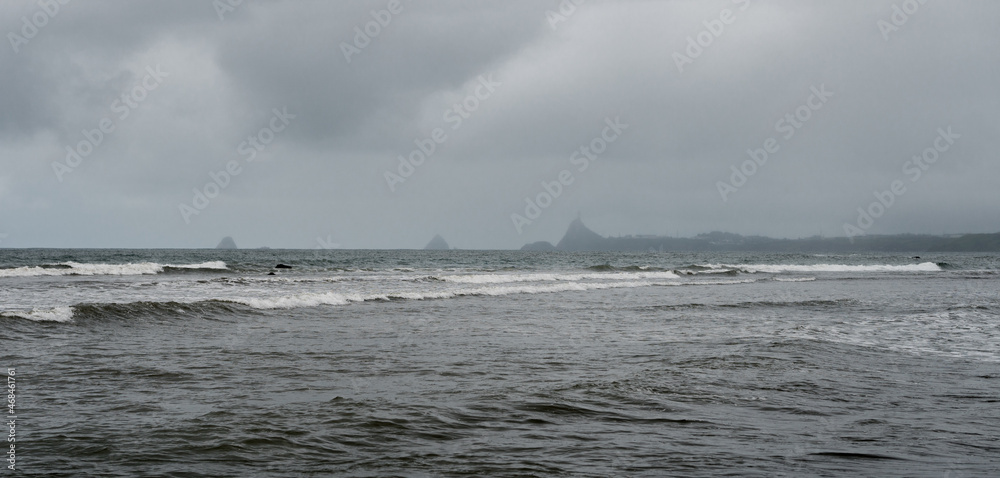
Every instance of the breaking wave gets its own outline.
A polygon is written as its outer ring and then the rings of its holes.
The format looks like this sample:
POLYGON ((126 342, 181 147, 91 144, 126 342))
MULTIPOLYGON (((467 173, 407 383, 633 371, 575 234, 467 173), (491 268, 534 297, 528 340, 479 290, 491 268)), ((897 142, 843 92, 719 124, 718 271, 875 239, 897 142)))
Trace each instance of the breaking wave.
POLYGON ((746 265, 735 265, 713 264, 703 266, 717 270, 723 269, 728 270, 736 269, 749 273, 804 273, 829 272, 939 272, 943 270, 938 264, 931 262, 906 265, 853 265, 831 264, 799 265, 764 264, 746 265))
POLYGON ((344 305, 360 302, 377 301, 446 299, 465 296, 502 296, 516 294, 533 294, 649 286, 658 285, 681 285, 681 283, 660 283, 641 281, 621 281, 588 283, 572 282, 536 285, 515 285, 463 288, 448 290, 375 293, 369 294, 332 292, 298 294, 294 295, 268 298, 245 298, 225 299, 225 301, 242 304, 257 309, 283 309, 329 305, 344 305))
POLYGON ((125 303, 84 303, 68 306, 49 308, 37 308, 29 310, 10 310, 0 311, 0 317, 20 318, 38 322, 69 322, 79 319, 110 319, 133 320, 141 318, 161 318, 198 316, 211 317, 217 314, 223 315, 235 312, 241 307, 236 304, 216 299, 211 299, 188 303, 171 301, 144 301, 125 303))
POLYGON ((438 276, 434 278, 447 282, 469 284, 498 284, 524 282, 550 282, 559 281, 574 282, 584 280, 645 280, 668 279, 680 279, 677 274, 667 271, 658 271, 656 272, 616 272, 594 273, 540 273, 518 274, 478 274, 438 276))
POLYGON ((586 267, 588 270, 597 271, 664 271, 668 269, 651 266, 640 266, 636 265, 628 266, 613 266, 609 264, 603 264, 586 267))
POLYGON ((179 270, 228 270, 227 265, 222 261, 203 262, 205 263, 176 265, 170 264, 162 264, 150 262, 118 264, 88 264, 73 262, 64 262, 56 264, 49 264, 38 266, 25 266, 14 268, 0 269, 0 278, 5 277, 67 276, 124 275, 150 275, 162 273, 170 269, 179 270))
POLYGON ((658 286, 734 285, 755 282, 751 280, 681 282, 624 280, 611 282, 560 282, 537 284, 512 284, 469 287, 432 291, 396 291, 368 293, 336 292, 318 292, 269 297, 246 297, 210 298, 189 302, 165 301, 144 301, 128 303, 85 303, 72 306, 24 311, 10 310, 0 312, 0 317, 17 317, 39 322, 47 321, 66 322, 80 318, 101 318, 134 319, 141 317, 175 317, 212 316, 219 312, 228 313, 236 312, 243 306, 256 310, 289 309, 323 306, 342 306, 354 303, 379 301, 448 299, 469 296, 497 297, 518 294, 535 294, 658 286))
POLYGON ((37 308, 26 311, 4 311, 0 312, 0 317, 21 318, 37 322, 69 322, 73 316, 73 307, 56 307, 47 309, 43 308, 37 308))

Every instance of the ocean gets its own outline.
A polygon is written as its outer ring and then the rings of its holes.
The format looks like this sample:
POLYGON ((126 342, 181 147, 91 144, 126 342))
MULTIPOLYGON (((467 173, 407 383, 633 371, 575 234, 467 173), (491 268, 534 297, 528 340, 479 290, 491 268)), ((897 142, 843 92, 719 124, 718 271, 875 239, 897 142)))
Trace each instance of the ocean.
POLYGON ((1000 255, 924 254, 813 255, 805 254, 550 253, 509 251, 212 250, 7 250, 0 250, 0 365, 7 374, 5 472, 36 476, 288 476, 815 476, 942 477, 1000 476, 1000 255))

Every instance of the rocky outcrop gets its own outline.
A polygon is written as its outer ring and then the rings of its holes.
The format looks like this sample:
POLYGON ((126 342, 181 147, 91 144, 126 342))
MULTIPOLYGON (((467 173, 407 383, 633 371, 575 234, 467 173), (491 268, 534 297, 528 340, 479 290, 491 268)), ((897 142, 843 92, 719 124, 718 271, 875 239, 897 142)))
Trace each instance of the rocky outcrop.
POLYGON ((594 251, 605 250, 607 247, 606 243, 607 239, 586 227, 578 217, 570 225, 564 236, 555 247, 559 250, 566 251, 594 251))
POLYGON ((233 250, 238 249, 236 244, 232 237, 228 236, 223 238, 220 242, 216 247, 216 249, 222 249, 233 250))
POLYGON ((423 248, 426 250, 450 250, 448 243, 439 235, 435 235, 433 239, 423 248))

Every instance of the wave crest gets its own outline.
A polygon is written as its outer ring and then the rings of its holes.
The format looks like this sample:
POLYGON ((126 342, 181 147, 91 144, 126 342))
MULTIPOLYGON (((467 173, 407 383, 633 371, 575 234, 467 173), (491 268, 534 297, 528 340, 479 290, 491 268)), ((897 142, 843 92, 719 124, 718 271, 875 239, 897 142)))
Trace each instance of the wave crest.
POLYGON ((607 283, 590 283, 572 282, 532 285, 527 284, 454 289, 450 290, 419 292, 394 292, 367 294, 329 292, 317 293, 308 293, 268 298, 245 298, 225 299, 225 301, 242 304, 257 309, 283 309, 329 305, 346 305, 352 303, 374 301, 446 299, 465 296, 502 296, 516 294, 531 294, 606 289, 660 285, 680 285, 680 283, 664 283, 626 281, 607 283))
POLYGON ((68 322, 72 320, 74 312, 73 307, 54 307, 56 308, 44 309, 34 308, 29 311, 4 311, 0 312, 0 317, 20 318, 38 322, 68 322))
POLYGON ((118 264, 87 264, 69 261, 61 263, 38 266, 25 266, 14 268, 0 269, 0 278, 7 277, 69 276, 122 275, 152 275, 162 273, 167 269, 190 270, 228 270, 224 261, 214 261, 195 264, 185 264, 179 265, 154 263, 150 262, 118 264))
POLYGON ((518 274, 475 274, 438 276, 434 278, 446 282, 469 284, 500 284, 524 282, 575 282, 585 280, 623 280, 628 281, 641 280, 674 279, 681 278, 676 274, 669 271, 659 272, 616 272, 594 273, 540 273, 518 274))
POLYGON ((827 272, 939 272, 943 270, 938 264, 931 262, 926 262, 918 264, 898 265, 854 265, 832 264, 796 265, 770 264, 755 264, 739 265, 709 264, 704 266, 713 269, 737 269, 749 273, 804 273, 827 272))

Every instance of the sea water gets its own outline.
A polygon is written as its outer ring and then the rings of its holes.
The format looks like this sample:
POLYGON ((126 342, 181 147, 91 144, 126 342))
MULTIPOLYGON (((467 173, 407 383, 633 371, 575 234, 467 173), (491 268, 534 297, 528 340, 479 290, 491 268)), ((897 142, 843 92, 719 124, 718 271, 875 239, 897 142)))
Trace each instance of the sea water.
POLYGON ((506 251, 176 250, 0 250, 0 365, 16 375, 16 470, 36 476, 905 476, 1000 476, 1000 255, 823 255, 801 254, 550 253, 506 251))

